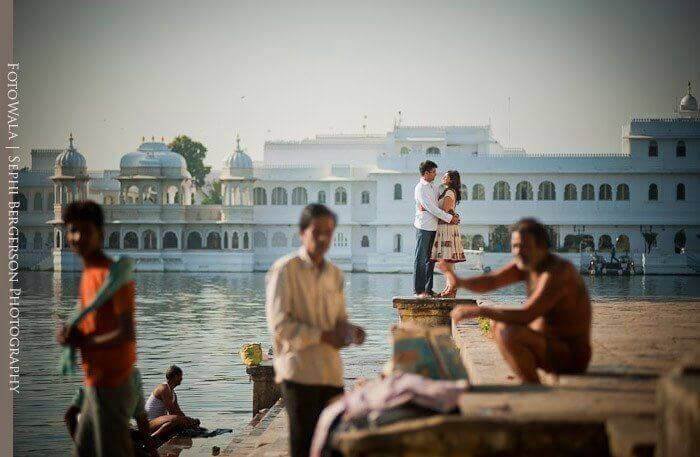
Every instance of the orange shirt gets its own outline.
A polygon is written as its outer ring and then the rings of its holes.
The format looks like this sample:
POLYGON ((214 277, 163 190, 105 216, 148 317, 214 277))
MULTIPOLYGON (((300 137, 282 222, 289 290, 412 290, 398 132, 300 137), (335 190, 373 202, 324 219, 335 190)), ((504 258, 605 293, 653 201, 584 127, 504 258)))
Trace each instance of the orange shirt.
MULTIPOLYGON (((85 386, 117 387, 127 380, 136 361, 136 344, 134 340, 115 347, 100 349, 93 348, 81 349, 82 364, 85 376, 85 386)), ((86 336, 100 335, 111 332, 118 328, 121 315, 125 313, 133 320, 135 315, 135 285, 133 281, 125 285, 117 291, 110 301, 98 309, 87 314, 80 323, 78 329, 86 336)), ((109 274, 110 260, 105 259, 101 262, 85 266, 82 275, 80 285, 81 309, 86 308, 92 301, 109 274)))

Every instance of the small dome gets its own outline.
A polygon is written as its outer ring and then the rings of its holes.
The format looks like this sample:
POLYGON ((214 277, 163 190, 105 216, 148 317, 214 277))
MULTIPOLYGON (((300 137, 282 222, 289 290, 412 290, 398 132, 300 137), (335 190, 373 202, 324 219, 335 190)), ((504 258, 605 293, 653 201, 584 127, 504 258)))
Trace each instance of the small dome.
POLYGON ((698 103, 696 98, 692 95, 691 90, 691 84, 689 80, 688 85, 687 94, 681 99, 680 106, 680 111, 698 111, 698 103))
POLYGON ((160 169, 157 174, 169 177, 177 177, 192 178, 187 169, 187 164, 185 158, 179 154, 169 149, 165 143, 153 141, 149 142, 144 141, 136 151, 123 155, 120 161, 120 168, 124 174, 142 174, 146 175, 153 174, 156 169, 160 169))
POLYGON ((65 150, 56 157, 55 166, 62 169, 72 169, 74 170, 79 169, 84 171, 86 167, 86 161, 84 156, 76 150, 73 144, 73 137, 71 133, 69 140, 69 148, 65 150))
POLYGON ((252 159, 241 149, 240 144, 240 139, 237 135, 236 143, 236 147, 235 151, 226 158, 224 162, 224 167, 228 169, 253 169, 253 164, 252 159))

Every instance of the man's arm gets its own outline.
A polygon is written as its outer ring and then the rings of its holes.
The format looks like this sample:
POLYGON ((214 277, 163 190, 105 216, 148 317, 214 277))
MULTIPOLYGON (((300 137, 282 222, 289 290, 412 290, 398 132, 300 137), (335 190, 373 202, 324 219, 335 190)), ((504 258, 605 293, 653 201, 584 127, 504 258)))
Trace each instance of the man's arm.
POLYGON ((169 414, 185 417, 184 412, 180 409, 179 405, 174 397, 172 390, 161 385, 157 388, 161 391, 154 395, 161 400, 166 408, 169 414))
POLYGON ((112 298, 112 304, 118 319, 118 324, 117 328, 109 332, 98 335, 84 335, 77 326, 69 329, 65 324, 59 331, 59 335, 58 339, 60 344, 69 344, 75 347, 87 349, 105 349, 118 347, 127 342, 132 342, 136 340, 136 334, 134 317, 135 307, 135 284, 131 282, 119 289, 112 298))
POLYGON ((458 287, 465 288, 471 291, 479 293, 483 293, 504 287, 524 279, 523 272, 517 266, 515 262, 511 262, 497 271, 474 277, 466 278, 461 278, 456 275, 453 265, 448 262, 440 261, 437 266, 445 275, 448 281, 458 287))
POLYGON ((526 325, 549 311, 565 294, 565 285, 560 281, 556 281, 550 272, 546 272, 541 275, 538 281, 535 289, 531 295, 526 301, 522 309, 512 310, 484 306, 479 308, 479 315, 496 321, 517 324, 526 325))
POLYGON ((448 223, 452 222, 454 216, 439 208, 434 198, 434 195, 431 188, 426 185, 422 185, 417 193, 417 199, 419 204, 427 211, 436 217, 448 223))

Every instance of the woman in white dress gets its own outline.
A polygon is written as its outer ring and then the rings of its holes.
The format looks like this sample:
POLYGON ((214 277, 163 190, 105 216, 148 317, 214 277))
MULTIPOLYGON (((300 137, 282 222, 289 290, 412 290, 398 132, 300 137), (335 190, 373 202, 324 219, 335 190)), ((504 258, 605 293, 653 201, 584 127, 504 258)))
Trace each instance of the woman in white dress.
MULTIPOLYGON (((461 239, 461 235, 459 225, 455 224, 449 224, 439 219, 438 226, 433 246, 431 252, 430 260, 435 262, 442 260, 452 263, 462 262, 466 260, 461 239)), ((441 181, 445 188, 438 200, 438 204, 441 209, 451 214, 455 214, 455 207, 460 201, 461 180, 459 172, 455 170, 449 170, 443 176, 441 181)), ((457 289, 448 283, 439 296, 445 298, 455 298, 457 289)))

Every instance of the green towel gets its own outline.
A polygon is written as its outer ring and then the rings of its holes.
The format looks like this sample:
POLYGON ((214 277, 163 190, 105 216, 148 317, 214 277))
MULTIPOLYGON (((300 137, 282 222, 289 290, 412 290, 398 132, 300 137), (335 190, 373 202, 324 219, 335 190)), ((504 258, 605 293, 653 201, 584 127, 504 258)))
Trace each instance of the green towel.
MULTIPOLYGON (((93 300, 91 304, 84 309, 79 311, 68 323, 69 329, 75 328, 88 313, 97 309, 108 302, 120 288, 132 280, 134 265, 133 260, 127 257, 122 257, 112 264, 108 275, 105 281, 93 300)), ((62 375, 72 375, 76 374, 76 353, 74 347, 69 345, 63 348, 60 364, 60 371, 62 375)))

